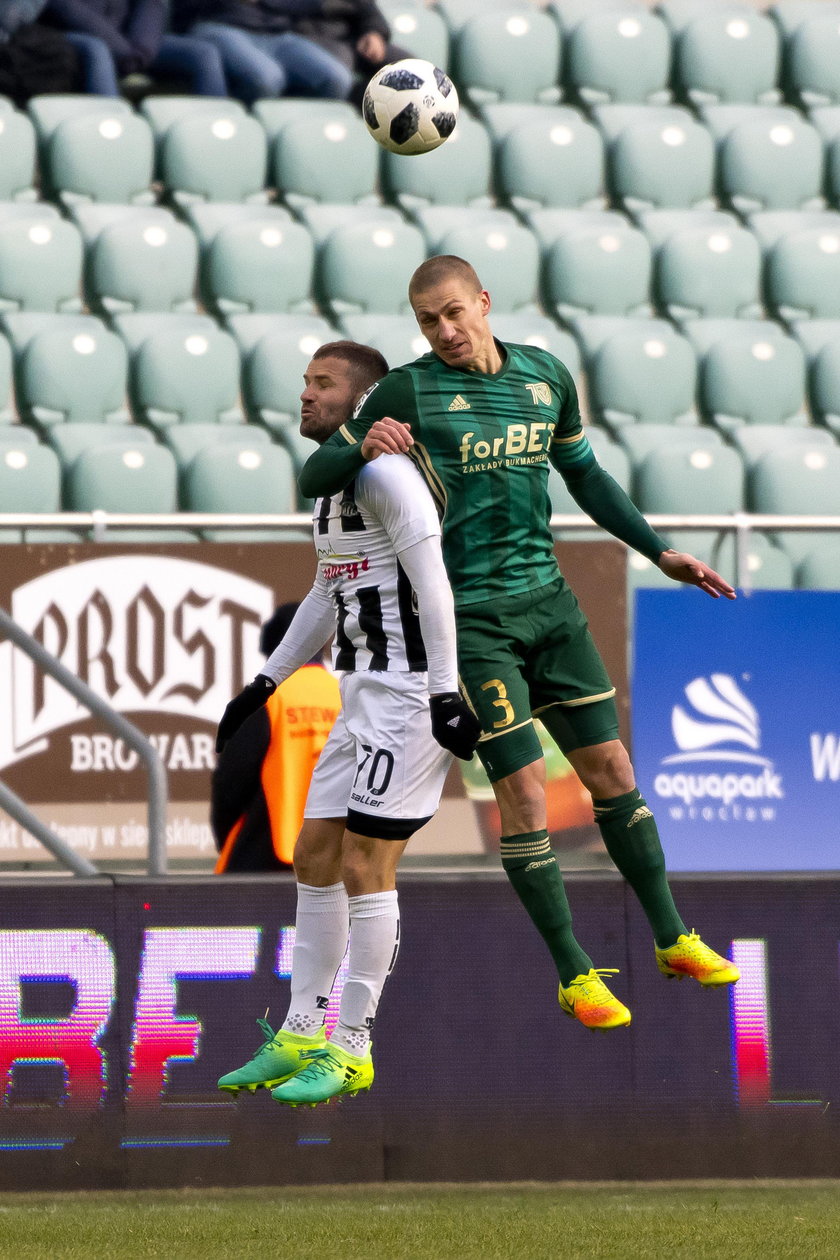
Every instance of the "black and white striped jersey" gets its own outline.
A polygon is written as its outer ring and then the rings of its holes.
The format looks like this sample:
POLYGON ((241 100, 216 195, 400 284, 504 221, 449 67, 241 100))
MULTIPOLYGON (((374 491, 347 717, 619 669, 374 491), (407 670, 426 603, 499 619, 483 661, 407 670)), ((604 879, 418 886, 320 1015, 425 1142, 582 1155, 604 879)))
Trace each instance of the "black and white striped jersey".
POLYGON ((440 536, 440 523, 430 492, 415 465, 403 455, 383 455, 364 466, 353 483, 336 495, 316 500, 312 524, 318 564, 317 586, 325 588, 337 614, 332 664, 338 671, 426 671, 427 661, 415 594, 398 555, 424 539, 440 536))

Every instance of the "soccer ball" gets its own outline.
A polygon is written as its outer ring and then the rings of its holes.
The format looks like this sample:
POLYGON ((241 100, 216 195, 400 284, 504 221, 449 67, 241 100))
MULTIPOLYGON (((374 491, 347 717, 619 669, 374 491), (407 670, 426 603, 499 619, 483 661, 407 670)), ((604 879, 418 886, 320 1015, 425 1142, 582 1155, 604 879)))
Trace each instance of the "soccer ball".
POLYGON ((427 60, 407 58, 383 67, 374 75, 366 89, 363 101, 363 117, 371 134, 378 143, 391 152, 404 155, 416 155, 430 152, 442 144, 455 128, 459 105, 457 91, 447 75, 427 60))

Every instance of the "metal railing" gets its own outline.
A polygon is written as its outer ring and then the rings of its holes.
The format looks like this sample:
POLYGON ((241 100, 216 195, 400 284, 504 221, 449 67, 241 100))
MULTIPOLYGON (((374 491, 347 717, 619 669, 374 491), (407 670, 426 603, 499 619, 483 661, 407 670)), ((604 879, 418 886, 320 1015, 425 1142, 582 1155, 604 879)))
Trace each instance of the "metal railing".
MULTIPOLYGON (((13 620, 5 609, 0 608, 0 637, 8 638, 40 668, 68 691, 84 706, 103 721, 117 737, 136 752, 146 768, 148 779, 148 875, 164 875, 167 871, 166 834, 167 784, 164 766, 155 748, 142 732, 114 709, 13 620)), ((4 784, 0 783, 0 805, 22 826, 31 833, 61 862, 77 875, 97 875, 97 869, 84 858, 77 854, 54 833, 4 784)))

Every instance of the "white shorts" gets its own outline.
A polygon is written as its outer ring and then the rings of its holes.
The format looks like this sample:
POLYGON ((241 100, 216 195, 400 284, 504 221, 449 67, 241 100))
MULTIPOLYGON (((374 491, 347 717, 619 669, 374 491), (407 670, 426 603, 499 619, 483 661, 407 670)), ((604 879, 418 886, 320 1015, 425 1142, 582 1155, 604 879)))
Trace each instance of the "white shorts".
POLYGON ((416 829, 405 824, 426 822, 436 812, 452 756, 432 737, 426 674, 362 671, 343 674, 340 683, 342 708, 315 767, 304 812, 305 818, 338 818, 349 815, 353 830, 375 838, 404 839, 416 829))

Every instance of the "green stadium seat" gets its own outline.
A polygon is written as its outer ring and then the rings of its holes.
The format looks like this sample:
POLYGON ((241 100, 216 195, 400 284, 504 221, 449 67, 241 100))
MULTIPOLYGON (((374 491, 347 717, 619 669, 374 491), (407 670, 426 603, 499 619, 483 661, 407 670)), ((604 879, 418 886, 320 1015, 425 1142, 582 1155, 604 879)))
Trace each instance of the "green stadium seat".
POLYGON ((525 220, 537 238, 544 254, 558 238, 583 229, 602 233, 622 232, 631 225, 627 217, 620 212, 594 209, 562 209, 553 208, 533 210, 524 214, 525 220))
POLYGON ((671 57, 671 43, 667 27, 657 15, 648 11, 596 6, 576 23, 568 36, 565 48, 563 81, 567 92, 588 106, 612 101, 665 103, 670 100, 669 77, 671 57))
POLYGON ((12 351, 9 341, 4 337, 0 337, 0 423, 4 428, 14 418, 14 409, 12 403, 13 362, 12 351))
POLYGON ((781 99, 777 84, 779 74, 780 46, 778 30, 768 17, 747 5, 706 5, 680 30, 675 42, 675 59, 674 76, 680 95, 695 105, 730 102, 772 104, 781 99))
POLYGON ((768 305, 778 317, 788 320, 840 318, 840 233, 812 229, 788 234, 780 239, 770 253, 765 273, 765 292, 768 305))
POLYGON ((336 229, 323 246, 318 261, 318 287, 323 301, 337 318, 356 312, 405 313, 409 310, 407 291, 410 277, 426 256, 425 244, 420 230, 407 224, 381 226, 357 224, 336 229))
POLYGON ((451 229, 440 239, 439 249, 442 254, 453 254, 465 259, 473 265, 483 285, 491 294, 495 310, 499 312, 536 311, 538 304, 540 254, 537 240, 529 230, 520 224, 513 222, 509 226, 498 223, 479 224, 451 229))
POLYGON ((575 338, 557 326, 553 321, 538 313, 499 313, 494 310, 491 317, 491 323, 494 335, 503 342, 534 346, 550 352, 566 366, 573 377, 577 378, 581 371, 581 353, 575 338))
POLYGON ((379 202, 377 189, 379 150, 359 116, 320 116, 316 114, 291 120, 282 127, 272 145, 270 179, 289 206, 294 209, 314 201, 341 203, 379 202))
POLYGON ((103 228, 88 249, 86 267, 86 285, 88 300, 92 308, 110 314, 132 311, 189 311, 195 309, 194 295, 198 260, 198 247, 194 233, 170 216, 166 221, 137 215, 113 222, 103 228))
POLYGON ((827 342, 818 353, 812 365, 810 394, 813 413, 833 434, 840 436, 840 338, 827 342))
POLYGON ((747 219, 747 225, 752 233, 757 237, 763 251, 767 252, 784 236, 798 231, 819 229, 824 232, 840 234, 840 214, 830 210, 768 211, 749 215, 747 219))
MULTIPOLYGON (((429 255, 441 253, 441 243, 447 234, 466 227, 479 231, 497 230, 505 232, 519 226, 519 219, 510 211, 501 209, 466 206, 442 206, 432 205, 415 209, 410 218, 422 231, 429 255)), ((361 215, 350 221, 362 221, 361 215)))
MULTIPOLYGON (((840 501, 840 447, 816 445, 812 447, 770 451, 764 455, 753 468, 749 480, 749 510, 758 513, 789 515, 836 515, 840 501)), ((772 535, 796 564, 802 562, 816 544, 823 546, 822 538, 829 539, 837 549, 837 536, 828 532, 779 530, 772 535)))
POLYGON ((801 345, 773 322, 730 319, 686 321, 683 327, 696 349, 700 360, 700 404, 706 418, 725 432, 754 424, 803 425, 808 422, 805 406, 806 384, 806 361, 801 345))
POLYGON ((715 154, 714 144, 708 131, 683 111, 673 110, 671 119, 664 122, 660 110, 655 107, 627 124, 609 143, 607 155, 609 185, 615 198, 629 211, 659 208, 713 208, 715 154))
MULTIPOLYGON (((596 208, 605 205, 605 168, 604 145, 598 130, 575 110, 558 107, 531 107, 528 115, 508 129, 500 140, 496 163, 496 172, 500 196, 522 213, 541 208, 596 208)), ((494 106, 493 110, 501 111, 505 106, 494 106)))
POLYGON ((449 62, 449 33, 445 22, 439 13, 413 0, 380 0, 378 6, 391 28, 392 38, 399 46, 409 50, 414 56, 428 60, 434 65, 446 70, 449 62))
POLYGON ((66 331, 85 332, 95 335, 106 327, 101 320, 95 317, 83 314, 62 314, 24 311, 6 313, 0 316, 0 323, 12 349, 14 364, 18 363, 27 345, 34 336, 44 330, 58 326, 66 331))
POLYGON ((66 206, 80 200, 114 203, 152 204, 156 198, 151 187, 154 170, 154 143, 150 126, 137 115, 116 110, 112 113, 78 114, 59 123, 44 144, 43 171, 46 190, 66 206))
POLYGON ((67 208, 70 219, 80 230, 86 247, 92 245, 104 230, 114 224, 129 223, 148 225, 152 224, 167 229, 177 221, 171 210, 161 206, 142 206, 77 202, 67 208))
POLYGON ((77 228, 65 221, 48 216, 39 216, 31 219, 15 219, 0 223, 0 312, 15 311, 72 312, 81 310, 82 240, 77 228))
POLYGON ((635 470, 634 485, 634 501, 643 513, 702 515, 727 514, 743 510, 744 499, 744 470, 740 455, 733 448, 682 445, 668 441, 650 451, 635 470))
POLYGON ((222 315, 251 311, 276 312, 307 311, 311 309, 310 295, 314 257, 313 241, 309 233, 301 224, 256 220, 229 224, 217 233, 209 246, 203 266, 203 291, 206 304, 222 315))
POLYGON ((738 572, 738 556, 736 539, 731 531, 721 533, 707 561, 731 584, 742 589, 765 590, 791 589, 794 584, 793 565, 787 554, 759 532, 751 531, 746 550, 746 582, 738 572))
POLYGON ((61 510, 61 476, 59 460, 54 451, 42 445, 23 442, 0 448, 0 502, 5 513, 53 513, 61 510))
POLYGON ((145 96, 139 106, 140 111, 152 128, 156 141, 161 141, 171 127, 185 118, 201 116, 217 119, 227 119, 240 120, 248 115, 245 108, 237 99, 173 94, 145 96))
POLYGON ((461 27, 454 38, 453 73, 461 95, 475 106, 498 100, 556 102, 561 94, 558 85, 560 65, 560 35, 556 23, 546 14, 537 9, 504 5, 499 11, 485 8, 461 27))
POLYGON ((811 548, 798 565, 796 576, 796 584, 800 589, 819 590, 840 590, 840 549, 837 545, 836 536, 819 540, 814 540, 814 535, 809 535, 811 548))
POLYGON ((374 226, 390 226, 406 223, 403 216, 394 206, 387 206, 364 204, 345 205, 328 203, 314 203, 300 209, 298 213, 300 221, 311 234, 316 250, 322 246, 336 228, 351 225, 374 226))
POLYGON ((162 317, 160 327, 145 339, 133 356, 131 368, 132 397, 136 416, 156 429, 165 430, 171 426, 210 423, 228 424, 243 423, 244 415, 240 401, 240 356, 235 340, 230 334, 217 328, 196 331, 188 326, 179 328, 180 316, 162 317))
MULTIPOLYGON (((390 368, 407 363, 429 352, 429 343, 420 331, 414 315, 392 315, 356 314, 343 317, 341 324, 343 333, 350 339, 373 347, 382 353, 390 368)), ((493 328, 497 336, 501 335, 496 330, 497 321, 494 317, 493 328)))
POLYGON ((290 336, 280 333, 267 335, 258 342, 248 360, 243 380, 249 414, 254 422, 262 425, 274 435, 292 457, 296 470, 300 469, 314 449, 313 441, 300 435, 300 394, 304 387, 303 376, 311 358, 311 353, 303 353, 290 336))
MULTIPOLYGON (((610 439, 609 433, 589 424, 586 428, 586 434, 598 462, 618 483, 624 490, 629 491, 631 476, 630 461, 625 451, 610 439)), ((549 468, 548 489, 553 514, 572 514, 578 516, 585 516, 584 512, 571 495, 561 474, 551 464, 549 468)), ((571 531, 560 531, 560 537, 567 537, 573 541, 582 537, 580 533, 571 531)))
POLYGON ((15 422, 2 422, 0 426, 0 448, 37 445, 38 439, 36 432, 31 428, 23 424, 15 422))
POLYGON ((61 317, 57 316, 48 325, 31 337, 22 351, 17 366, 17 387, 18 403, 22 417, 43 426, 81 422, 124 424, 131 419, 126 404, 128 366, 127 353, 123 342, 117 335, 101 326, 80 328, 65 328, 61 317))
POLYGON ((43 146, 58 126, 67 119, 83 116, 108 116, 116 114, 129 115, 133 113, 131 106, 127 100, 122 98, 110 98, 86 94, 63 94, 58 93, 38 95, 31 98, 26 105, 27 112, 36 130, 39 145, 43 146))
POLYGON ((177 511, 177 467, 173 453, 162 446, 139 439, 134 445, 126 447, 117 440, 112 445, 91 447, 81 452, 67 471, 64 481, 64 503, 67 510, 89 511, 98 510, 117 513, 169 513, 177 511))
POLYGON ((789 326, 793 334, 801 344, 811 367, 821 349, 827 344, 840 338, 840 319, 819 319, 791 320, 789 326))
POLYGON ((774 209, 817 209, 823 206, 823 145, 817 129, 792 108, 754 105, 720 105, 705 107, 702 116, 718 141, 718 182, 721 197, 741 214, 774 209))
POLYGON ((485 128, 464 111, 461 115, 456 128, 447 142, 434 151, 424 156, 422 162, 411 162, 401 155, 382 152, 382 182, 388 196, 404 209, 410 211, 430 204, 454 206, 488 206, 492 204, 491 189, 492 159, 490 138, 485 128))
POLYGON ((794 427, 774 424, 761 423, 739 427, 731 433, 730 440, 741 454, 748 473, 765 454, 777 450, 802 450, 834 446, 834 439, 828 430, 810 425, 806 427, 794 427))
POLYGON ((286 451, 275 445, 261 446, 257 444, 244 451, 231 450, 224 444, 214 444, 198 452, 185 470, 182 506, 185 511, 221 513, 290 513, 296 511, 296 495, 292 459, 286 451))
MULTIPOLYGON (((638 472, 650 454, 660 449, 688 451, 689 455, 695 452, 710 451, 715 452, 724 448, 725 443, 720 433, 713 429, 702 425, 666 426, 660 424, 639 423, 622 427, 617 434, 618 441, 630 458, 632 468, 638 472)), ((687 508, 679 510, 688 512, 687 508)))
POLYGON ((647 240, 641 232, 628 226, 620 230, 603 231, 599 228, 584 227, 558 237, 545 256, 544 280, 546 305, 565 321, 592 314, 632 315, 649 313, 649 296, 651 273, 651 253, 647 240))
POLYGON ((223 444, 231 453, 266 448, 271 440, 267 431, 256 425, 198 423, 173 426, 166 430, 165 443, 175 456, 180 474, 183 475, 196 455, 205 448, 223 444))
POLYGON ((218 330, 218 324, 209 315, 194 313, 129 312, 114 316, 111 321, 113 328, 125 343, 132 357, 148 339, 167 329, 180 336, 197 335, 210 336, 218 330))
POLYGON ((607 142, 613 141, 627 129, 642 125, 658 124, 664 127, 685 127, 696 119, 691 111, 685 107, 663 104, 641 104, 640 103, 611 103, 593 107, 591 112, 593 120, 607 142))
POLYGON ((606 339, 595 354, 588 373, 590 411, 594 420, 610 429, 617 429, 634 423, 696 424, 695 398, 697 379, 697 363, 691 344, 664 321, 626 320, 626 327, 606 339))
POLYGON ((33 125, 25 115, 15 110, 0 111, 0 199, 12 201, 35 201, 37 194, 35 190, 36 154, 36 137, 33 125))
POLYGON ((829 145, 840 133, 840 105, 816 107, 807 112, 811 123, 815 126, 822 137, 825 144, 829 145))
POLYGON ((354 128, 358 120, 358 112, 347 102, 329 99, 284 97, 276 99, 268 98, 255 101, 251 111, 264 128, 269 141, 273 145, 282 130, 290 123, 300 120, 317 120, 323 123, 331 121, 343 122, 347 127, 354 128))
POLYGON ((221 117, 202 111, 186 115, 170 125, 160 141, 160 174, 168 195, 176 204, 184 206, 197 201, 212 202, 265 202, 268 146, 265 133, 258 121, 246 115, 221 117))
POLYGON ((836 14, 840 22, 840 0, 780 0, 769 7, 768 12, 776 23, 782 35, 786 38, 792 35, 804 23, 816 15, 824 13, 836 14))
POLYGON ((205 252, 219 230, 230 224, 258 220, 264 223, 285 224, 292 221, 289 211, 282 207, 254 202, 238 203, 194 202, 181 207, 183 215, 193 230, 198 240, 201 251, 205 252))
POLYGON ((759 291, 761 268, 761 254, 757 241, 747 230, 739 227, 710 231, 706 228, 689 228, 670 235, 656 255, 656 289, 658 302, 662 310, 677 321, 693 318, 722 317, 756 318, 762 314, 759 291))
POLYGON ((333 326, 320 316, 301 314, 265 313, 239 313, 225 317, 225 325, 234 336, 239 346, 243 358, 249 354, 263 337, 270 334, 285 334, 301 355, 307 355, 307 360, 322 343, 337 339, 340 335, 333 326))
POLYGON ((831 3, 812 6, 812 15, 799 25, 789 38, 786 51, 786 79, 794 99, 805 107, 840 105, 840 9, 831 3))
POLYGON ((702 228, 711 232, 718 231, 729 231, 741 226, 739 221, 732 213, 711 209, 669 209, 667 210, 646 210, 634 214, 634 220, 649 240, 654 251, 658 250, 669 237, 686 229, 702 228))
POLYGON ((154 437, 150 430, 134 424, 115 426, 106 423, 80 422, 75 424, 55 425, 48 432, 48 444, 58 454, 64 473, 68 471, 83 452, 105 446, 132 449, 153 444, 154 437))

